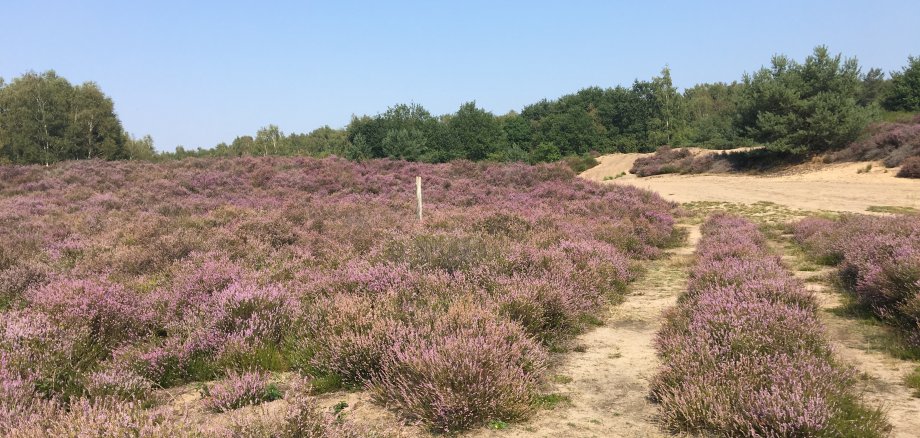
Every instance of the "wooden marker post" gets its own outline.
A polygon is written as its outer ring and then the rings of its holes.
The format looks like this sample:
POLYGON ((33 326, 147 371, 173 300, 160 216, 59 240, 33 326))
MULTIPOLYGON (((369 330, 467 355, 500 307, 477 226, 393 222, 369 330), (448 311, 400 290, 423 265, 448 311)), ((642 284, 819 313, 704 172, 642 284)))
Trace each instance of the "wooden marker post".
POLYGON ((418 206, 418 219, 421 223, 423 217, 422 202, 422 187, 421 178, 420 176, 416 178, 416 190, 418 206))

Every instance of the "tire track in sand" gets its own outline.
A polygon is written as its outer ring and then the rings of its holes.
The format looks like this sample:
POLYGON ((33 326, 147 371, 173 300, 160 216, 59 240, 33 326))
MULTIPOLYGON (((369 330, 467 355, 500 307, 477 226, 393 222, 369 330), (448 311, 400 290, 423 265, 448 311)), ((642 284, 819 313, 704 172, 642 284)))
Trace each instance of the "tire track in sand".
POLYGON ((507 430, 479 430, 471 436, 526 437, 647 437, 669 436, 658 424, 658 407, 648 400, 650 380, 658 370, 659 362, 653 343, 660 324, 662 311, 676 304, 677 296, 685 291, 688 264, 699 237, 699 225, 687 227, 689 232, 687 243, 682 247, 669 250, 669 255, 646 265, 646 272, 630 286, 624 302, 611 306, 604 325, 581 335, 576 339, 575 344, 586 347, 583 353, 574 352, 567 354, 553 371, 558 376, 549 391, 569 398, 571 403, 561 404, 550 410, 540 411, 528 422, 513 425, 507 430))

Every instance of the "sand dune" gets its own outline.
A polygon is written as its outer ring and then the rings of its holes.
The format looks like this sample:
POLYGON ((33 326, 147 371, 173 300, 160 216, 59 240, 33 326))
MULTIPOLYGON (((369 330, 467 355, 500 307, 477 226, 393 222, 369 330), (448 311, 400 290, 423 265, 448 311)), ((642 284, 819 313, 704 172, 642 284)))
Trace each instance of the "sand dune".
POLYGON ((897 169, 887 169, 879 162, 867 162, 830 164, 808 163, 790 168, 778 173, 762 175, 737 174, 663 175, 641 178, 627 173, 634 161, 645 154, 612 154, 599 157, 601 164, 580 174, 586 179, 615 184, 628 184, 658 192, 667 199, 680 202, 709 201, 751 203, 767 201, 799 209, 856 212, 864 212, 871 206, 890 206, 920 208, 920 181, 895 177, 897 169), (870 165, 872 170, 861 173, 870 165), (625 176, 615 177, 625 171, 625 176))

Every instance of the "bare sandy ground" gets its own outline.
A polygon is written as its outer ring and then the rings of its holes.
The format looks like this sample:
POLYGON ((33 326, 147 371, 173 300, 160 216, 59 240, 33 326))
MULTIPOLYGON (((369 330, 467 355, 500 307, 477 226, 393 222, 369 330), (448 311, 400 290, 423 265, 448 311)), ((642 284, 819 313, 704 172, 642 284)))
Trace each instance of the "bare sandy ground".
POLYGON ((770 202, 800 209, 851 212, 864 212, 871 206, 891 206, 920 208, 920 181, 894 177, 898 169, 885 169, 880 162, 844 163, 826 165, 804 164, 773 175, 719 174, 685 175, 671 174, 640 178, 628 173, 635 159, 647 154, 612 154, 599 157, 601 164, 582 173, 582 177, 590 180, 618 184, 627 184, 655 191, 667 199, 679 202, 712 201, 740 203, 770 202), (869 165, 873 166, 869 172, 858 173, 869 165))

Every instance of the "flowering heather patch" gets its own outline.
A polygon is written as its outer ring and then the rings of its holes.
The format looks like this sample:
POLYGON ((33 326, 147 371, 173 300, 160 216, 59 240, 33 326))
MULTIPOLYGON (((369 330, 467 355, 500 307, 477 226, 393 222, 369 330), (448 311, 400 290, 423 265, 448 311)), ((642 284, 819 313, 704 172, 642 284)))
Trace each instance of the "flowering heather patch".
POLYGON ((114 368, 102 370, 89 374, 85 385, 87 394, 94 399, 107 397, 125 400, 141 401, 147 398, 152 389, 152 382, 129 370, 114 368))
MULTIPOLYGON (((908 161, 914 158, 920 157, 920 115, 906 123, 896 123, 886 122, 874 124, 868 128, 869 136, 862 140, 852 143, 845 148, 828 156, 826 161, 866 161, 883 160, 885 167, 908 166, 908 161)), ((909 175, 902 175, 899 172, 898 177, 912 177, 909 175)))
POLYGON ((34 400, 31 405, 9 406, 0 403, 0 436, 14 438, 102 437, 107 438, 135 437, 142 438, 153 438, 177 436, 195 436, 196 432, 184 416, 162 408, 144 409, 139 403, 107 399, 94 400, 80 399, 71 402, 67 407, 45 400, 34 400))
POLYGON ((839 267, 838 274, 844 286, 854 293, 858 303, 878 316, 904 329, 912 347, 920 347, 920 217, 908 215, 883 217, 859 215, 849 215, 836 220, 818 218, 806 218, 794 225, 795 238, 811 255, 819 260, 839 267))
POLYGON ((529 414, 541 372, 545 367, 544 353, 539 345, 528 337, 518 324, 498 319, 487 309, 475 304, 462 303, 452 307, 446 314, 436 314, 429 317, 427 322, 397 328, 396 341, 384 356, 378 376, 372 380, 372 389, 376 397, 385 404, 395 407, 408 418, 420 420, 434 430, 448 432, 465 429, 492 419, 516 419, 529 414))
POLYGON ((737 217, 719 214, 711 217, 702 227, 703 237, 698 246, 696 263, 691 270, 687 293, 676 308, 670 310, 655 342, 664 365, 652 383, 652 395, 662 406, 666 422, 673 429, 694 432, 708 431, 727 436, 778 437, 801 436, 883 436, 888 426, 879 412, 865 408, 851 389, 855 376, 853 372, 837 363, 817 317, 814 299, 768 250, 764 238, 753 223, 737 217))
POLYGON ((281 394, 275 385, 270 382, 266 374, 259 372, 248 372, 244 373, 230 372, 226 378, 206 388, 206 405, 208 409, 217 412, 223 412, 249 405, 253 405, 279 398, 281 394))
MULTIPOLYGON (((0 166, 0 355, 3 359, 3 382, 16 397, 53 401, 50 410, 85 401, 114 408, 144 401, 153 388, 214 379, 235 373, 295 370, 355 387, 372 387, 379 400, 406 418, 420 419, 434 429, 453 430, 526 415, 544 369, 545 349, 563 346, 606 304, 618 300, 641 260, 656 257, 680 236, 674 229, 674 205, 649 192, 629 187, 602 185, 579 179, 565 166, 456 162, 435 165, 382 160, 357 163, 344 160, 272 157, 181 161, 162 163, 80 161, 50 166, 0 166), (415 176, 423 177, 425 217, 421 224, 415 217, 415 176)), ((31 415, 12 410, 0 417, 5 427, 31 415)))
POLYGON ((308 381, 297 378, 292 383, 291 389, 286 392, 284 399, 286 403, 277 415, 267 416, 244 415, 231 417, 231 425, 218 428, 205 435, 216 438, 237 437, 244 438, 363 438, 388 436, 356 426, 339 413, 321 410, 309 395, 310 385, 308 381))

